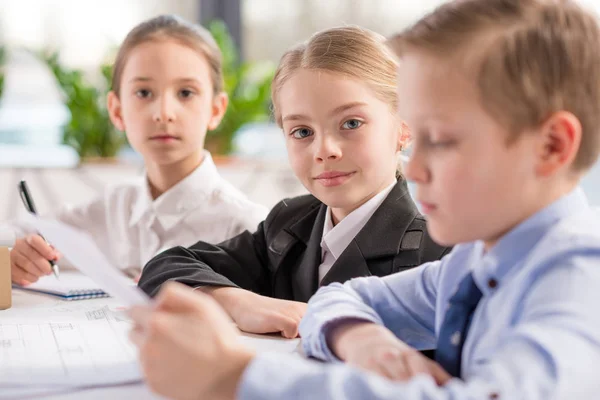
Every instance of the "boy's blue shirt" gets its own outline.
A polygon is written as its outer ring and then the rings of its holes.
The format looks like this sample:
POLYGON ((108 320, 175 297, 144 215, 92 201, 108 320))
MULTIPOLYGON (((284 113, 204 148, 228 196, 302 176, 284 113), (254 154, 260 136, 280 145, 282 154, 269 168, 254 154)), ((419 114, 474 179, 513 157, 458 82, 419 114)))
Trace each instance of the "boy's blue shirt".
POLYGON ((458 245, 443 260, 425 264, 418 268, 383 278, 373 277, 355 279, 343 284, 334 284, 320 289, 310 301, 307 313, 301 324, 300 331, 306 355, 329 361, 338 361, 326 344, 329 329, 344 320, 358 318, 384 325, 409 345, 419 349, 433 348, 449 299, 464 276, 471 270, 483 296, 475 313, 463 351, 462 372, 464 380, 454 379, 443 387, 437 387, 431 378, 422 376, 405 383, 393 382, 342 364, 325 365, 290 356, 258 355, 245 372, 237 394, 243 399, 368 399, 400 399, 423 400, 496 398, 513 400, 590 399, 600 397, 600 380, 597 373, 600 362, 600 212, 590 208, 583 192, 578 188, 532 216, 505 235, 489 252, 485 253, 481 242, 458 245))

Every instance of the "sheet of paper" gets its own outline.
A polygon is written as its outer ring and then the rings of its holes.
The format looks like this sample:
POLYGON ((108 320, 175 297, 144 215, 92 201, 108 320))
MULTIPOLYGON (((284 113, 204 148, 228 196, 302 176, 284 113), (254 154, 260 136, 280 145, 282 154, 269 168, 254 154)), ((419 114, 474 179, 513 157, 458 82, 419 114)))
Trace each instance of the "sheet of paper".
POLYGON ((129 341, 127 335, 132 325, 122 310, 106 305, 99 307, 94 307, 77 304, 48 308, 43 307, 37 308, 28 313, 2 312, 0 320, 0 388, 5 389, 24 387, 41 387, 55 390, 59 388, 118 384, 140 381, 141 375, 137 360, 137 350, 129 341))
POLYGON ((244 344, 253 349, 258 353, 268 352, 291 353, 296 353, 300 354, 300 339, 286 339, 277 334, 278 335, 259 335, 247 333, 243 333, 239 338, 244 344))
POLYGON ((77 268, 97 283, 102 289, 128 306, 149 304, 149 297, 137 287, 131 285, 116 268, 112 266, 105 256, 88 234, 60 222, 53 220, 40 218, 33 215, 29 215, 27 222, 44 236, 46 240, 62 253, 65 258, 77 268))

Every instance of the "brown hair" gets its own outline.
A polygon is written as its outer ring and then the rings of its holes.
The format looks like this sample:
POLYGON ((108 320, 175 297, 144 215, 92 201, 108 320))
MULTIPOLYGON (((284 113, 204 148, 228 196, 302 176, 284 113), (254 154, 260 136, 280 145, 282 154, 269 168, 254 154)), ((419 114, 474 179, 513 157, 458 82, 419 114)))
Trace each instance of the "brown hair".
POLYGON ((222 56, 220 49, 211 34, 201 26, 190 23, 176 16, 170 15, 162 15, 142 22, 132 29, 126 37, 117 54, 113 69, 112 84, 112 89, 119 97, 122 75, 129 54, 136 47, 144 42, 167 40, 174 40, 198 52, 206 59, 210 68, 214 94, 220 93, 223 89, 222 56))
POLYGON ((582 141, 573 166, 579 170, 589 168, 597 160, 600 149, 600 31, 595 17, 570 0, 461 0, 444 4, 409 28, 390 40, 390 44, 401 58, 404 53, 417 49, 445 57, 458 56, 477 68, 475 76, 483 106, 499 122, 507 121, 512 134, 509 141, 525 130, 538 127, 553 113, 563 110, 573 113, 582 124, 582 141))
POLYGON ((315 34, 306 42, 286 52, 281 59, 273 80, 271 90, 275 120, 281 127, 281 116, 278 106, 278 92, 291 75, 299 69, 312 69, 344 74, 351 77, 359 79, 370 85, 380 99, 390 104, 392 112, 396 113, 397 99, 397 61, 393 53, 385 44, 385 38, 371 31, 357 27, 349 26, 335 28, 322 31, 315 34))

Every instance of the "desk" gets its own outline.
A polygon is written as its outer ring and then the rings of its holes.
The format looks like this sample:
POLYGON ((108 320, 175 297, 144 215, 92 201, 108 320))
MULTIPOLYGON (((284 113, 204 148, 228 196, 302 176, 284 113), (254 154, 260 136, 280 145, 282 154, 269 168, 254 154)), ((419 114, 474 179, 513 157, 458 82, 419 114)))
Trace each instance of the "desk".
MULTIPOLYGON (((81 390, 77 389, 73 390, 58 392, 51 394, 47 391, 40 395, 30 396, 20 398, 51 400, 72 400, 87 399, 91 400, 120 399, 134 400, 161 399, 163 398, 152 393, 144 383, 130 384, 81 390)), ((35 309, 50 308, 57 305, 70 303, 51 296, 13 290, 13 307, 8 310, 0 311, 0 321, 4 313, 26 313, 35 309)), ((290 347, 296 346, 298 340, 290 341, 277 337, 257 335, 244 335, 243 340, 258 351, 271 347, 281 351, 289 352, 290 347)), ((108 298, 76 301, 76 303, 99 308, 108 305, 118 305, 115 299, 108 298)), ((2 390, 0 390, 0 399, 9 398, 2 396, 2 390)))

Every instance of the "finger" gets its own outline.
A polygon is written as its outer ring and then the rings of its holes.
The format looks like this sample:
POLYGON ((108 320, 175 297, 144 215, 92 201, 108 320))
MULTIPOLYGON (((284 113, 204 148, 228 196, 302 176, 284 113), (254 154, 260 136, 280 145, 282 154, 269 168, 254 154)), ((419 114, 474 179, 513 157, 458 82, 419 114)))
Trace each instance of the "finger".
POLYGON ((45 258, 47 260, 55 260, 57 255, 55 250, 39 235, 30 235, 26 237, 26 242, 34 249, 39 253, 41 257, 45 258))
POLYGON ((38 277, 43 274, 31 261, 27 256, 22 253, 17 249, 13 249, 10 254, 11 262, 13 268, 10 269, 15 272, 25 274, 24 278, 31 282, 37 281, 38 277))
POLYGON ((415 351, 406 351, 403 356, 405 364, 408 370, 411 377, 422 374, 431 375, 430 366, 428 362, 429 360, 419 353, 415 351))
POLYGON ((277 330, 280 331, 282 336, 289 339, 296 338, 298 335, 298 322, 292 318, 285 316, 280 315, 275 313, 274 317, 277 321, 277 330))
POLYGON ((62 258, 62 253, 51 244, 48 244, 50 247, 54 252, 56 256, 55 260, 62 258))
POLYGON ((37 281, 39 279, 34 275, 33 275, 14 264, 11 269, 11 280, 16 283, 22 286, 26 286, 32 283, 37 281))
POLYGON ((24 245, 14 249, 15 254, 14 254, 20 267, 37 276, 43 276, 51 273, 51 264, 44 258, 32 247, 25 243, 24 245))
POLYGON ((410 374, 405 362, 404 358, 400 350, 395 348, 393 348, 385 351, 381 356, 379 362, 381 370, 385 372, 386 376, 393 380, 398 381, 404 381, 410 379, 410 374))
POLYGON ((408 351, 403 354, 404 363, 407 369, 408 377, 405 379, 409 379, 418 375, 422 375, 424 374, 433 377, 437 384, 441 386, 442 385, 452 378, 441 366, 425 357, 419 353, 414 351, 408 351))
POLYGON ((439 386, 445 385, 448 381, 452 379, 452 376, 447 372, 437 363, 431 360, 427 360, 429 367, 430 372, 431 370, 431 375, 439 386))
POLYGON ((52 273, 52 264, 46 258, 42 256, 34 250, 34 252, 25 255, 32 263, 39 272, 43 275, 48 275, 52 273))

